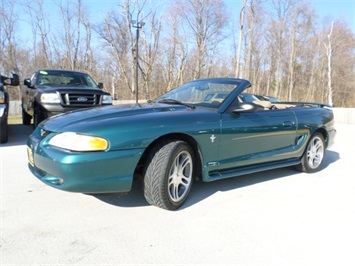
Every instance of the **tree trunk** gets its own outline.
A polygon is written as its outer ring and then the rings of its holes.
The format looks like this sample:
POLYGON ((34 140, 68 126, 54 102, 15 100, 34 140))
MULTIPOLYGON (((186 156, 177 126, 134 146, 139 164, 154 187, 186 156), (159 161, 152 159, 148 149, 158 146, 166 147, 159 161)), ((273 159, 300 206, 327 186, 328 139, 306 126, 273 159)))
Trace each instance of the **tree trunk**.
POLYGON ((241 77, 240 63, 241 61, 241 50, 243 37, 244 31, 243 33, 244 22, 245 8, 246 4, 246 0, 243 0, 242 9, 241 7, 240 16, 240 28, 238 44, 237 56, 236 60, 235 75, 236 78, 241 77))
POLYGON ((328 83, 328 103, 331 105, 333 105, 333 97, 332 78, 332 40, 331 40, 334 22, 332 22, 331 26, 330 31, 327 37, 328 38, 328 42, 329 43, 325 44, 326 48, 327 60, 328 69, 327 73, 328 83))

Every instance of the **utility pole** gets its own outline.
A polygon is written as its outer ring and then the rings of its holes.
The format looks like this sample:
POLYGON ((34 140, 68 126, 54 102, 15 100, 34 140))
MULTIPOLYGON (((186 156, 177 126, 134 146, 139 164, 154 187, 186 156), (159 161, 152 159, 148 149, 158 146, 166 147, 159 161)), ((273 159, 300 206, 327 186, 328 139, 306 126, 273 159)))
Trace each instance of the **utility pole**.
POLYGON ((136 40, 134 49, 135 51, 135 63, 136 67, 135 76, 135 89, 136 101, 136 105, 139 105, 138 100, 138 80, 139 62, 139 58, 138 60, 139 52, 139 48, 138 46, 140 29, 146 24, 142 21, 138 22, 134 20, 132 20, 130 21, 133 28, 136 28, 136 40))

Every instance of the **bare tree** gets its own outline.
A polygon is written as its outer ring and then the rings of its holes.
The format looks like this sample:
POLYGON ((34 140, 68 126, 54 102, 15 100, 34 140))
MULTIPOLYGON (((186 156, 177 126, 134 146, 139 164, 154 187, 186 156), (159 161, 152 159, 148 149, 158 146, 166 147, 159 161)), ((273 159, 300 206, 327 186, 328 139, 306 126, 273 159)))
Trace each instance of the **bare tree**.
POLYGON ((271 53, 273 66, 273 74, 271 71, 270 74, 274 76, 271 78, 272 82, 272 88, 275 90, 274 95, 277 97, 284 97, 282 90, 283 77, 284 77, 283 67, 284 59, 286 58, 285 53, 287 46, 286 44, 288 41, 287 37, 288 25, 290 15, 290 11, 292 7, 291 2, 292 0, 272 0, 272 8, 271 20, 269 24, 269 28, 267 32, 267 40, 271 48, 271 53))
POLYGON ((82 24, 84 28, 85 32, 85 44, 83 60, 83 68, 88 70, 91 73, 95 71, 95 62, 94 53, 93 49, 91 45, 92 41, 92 26, 89 20, 85 16, 82 21, 82 24))
POLYGON ((244 20, 246 4, 246 0, 243 0, 242 5, 242 9, 241 7, 239 22, 240 20, 240 25, 239 34, 237 51, 236 60, 235 73, 235 77, 240 77, 241 75, 240 70, 241 58, 241 54, 242 44, 244 32, 244 20))
MULTIPOLYGON (((304 40, 307 40, 310 32, 312 28, 312 23, 311 19, 312 15, 309 9, 307 4, 303 3, 303 1, 297 1, 292 3, 290 26, 289 37, 290 41, 289 54, 288 70, 287 75, 288 100, 291 101, 294 96, 294 91, 296 80, 296 76, 297 72, 296 69, 298 65, 296 61, 301 57, 301 54, 307 51, 300 50, 303 45, 300 44, 305 44, 304 40)), ((298 85, 302 86, 302 82, 298 82, 298 85)), ((303 88, 301 87, 299 90, 303 88)))
MULTIPOLYGON (((0 30, 0 72, 3 74, 9 74, 13 71, 20 75, 21 67, 21 62, 19 56, 21 53, 21 48, 16 37, 16 31, 18 16, 17 16, 12 2, 7 0, 1 0, 0 5, 0 24, 1 22, 0 30)), ((9 91, 10 99, 14 100, 20 98, 20 90, 14 88, 9 91)))
POLYGON ((164 58, 162 55, 162 63, 160 69, 163 74, 164 82, 167 84, 163 87, 166 89, 160 92, 165 92, 178 85, 184 82, 185 71, 187 62, 188 52, 188 40, 187 35, 183 27, 180 27, 182 18, 178 14, 176 10, 176 5, 172 5, 174 6, 170 6, 167 12, 172 15, 167 17, 166 23, 168 34, 163 40, 161 46, 163 50, 162 54, 166 56, 164 58))
POLYGON ((140 57, 140 65, 142 72, 142 76, 144 81, 145 93, 145 98, 150 100, 151 96, 151 89, 153 76, 156 65, 157 58, 159 57, 160 38, 161 28, 162 30, 161 20, 158 14, 159 6, 154 8, 150 5, 144 20, 145 25, 142 29, 142 37, 140 57))
POLYGON ((315 16, 307 0, 243 0, 241 10, 237 10, 240 26, 227 29, 229 15, 224 8, 225 0, 179 0, 159 2, 152 0, 121 0, 107 13, 102 22, 93 27, 83 0, 62 0, 47 10, 47 0, 0 0, 0 17, 1 21, 0 34, 0 70, 7 72, 16 71, 20 74, 29 74, 34 68, 49 67, 80 69, 91 73, 96 79, 109 81, 109 88, 114 97, 121 99, 130 99, 135 93, 135 85, 140 85, 142 93, 141 97, 152 98, 188 80, 204 77, 221 76, 235 76, 249 79, 254 85, 254 93, 267 94, 290 100, 325 101, 338 106, 355 106, 354 85, 355 37, 346 21, 330 19, 321 27, 314 23, 315 16), (140 29, 139 52, 139 80, 135 84, 136 37, 132 20, 145 22, 145 26, 140 29), (30 26, 29 34, 21 35, 19 29, 24 22, 30 26), (49 15, 48 11, 60 13, 61 19, 49 15), (240 34, 238 41, 231 39, 240 34), (21 7, 21 17, 18 16, 21 7), (234 34, 224 34, 228 31, 234 34))
POLYGON ((322 60, 323 66, 323 75, 324 85, 322 88, 325 94, 323 100, 328 102, 330 104, 337 106, 350 106, 352 101, 355 107, 354 97, 355 99, 354 92, 355 78, 353 74, 354 72, 355 46, 355 36, 343 21, 339 20, 333 20, 329 21, 329 18, 321 31, 323 48, 324 47, 322 60))
POLYGON ((227 21, 224 2, 221 0, 207 0, 203 1, 195 0, 175 0, 174 5, 178 14, 183 20, 184 26, 194 40, 196 55, 194 73, 194 79, 200 78, 202 75, 202 69, 204 66, 204 61, 207 57, 207 52, 210 52, 214 50, 221 40, 225 38, 223 31, 227 21))
POLYGON ((65 68, 74 69, 80 69, 80 62, 79 62, 82 57, 81 55, 86 53, 81 49, 82 35, 82 28, 85 16, 85 12, 83 7, 82 0, 76 0, 76 3, 69 0, 64 1, 66 2, 60 2, 58 5, 62 19, 62 25, 58 31, 57 37, 52 37, 56 40, 54 44, 56 48, 57 52, 58 59, 62 58, 61 66, 65 68))
POLYGON ((249 80, 251 79, 252 59, 252 53, 254 49, 254 45, 255 41, 253 37, 254 32, 254 28, 256 16, 255 11, 255 4, 253 0, 250 0, 249 5, 249 10, 248 14, 249 22, 249 27, 247 32, 248 38, 247 47, 246 51, 247 50, 245 65, 245 78, 249 80))
POLYGON ((49 39, 51 30, 50 22, 48 18, 48 14, 46 14, 43 0, 34 0, 36 1, 29 0, 25 0, 21 3, 24 8, 24 13, 29 16, 29 23, 31 27, 33 39, 33 50, 34 60, 33 64, 35 67, 52 67, 51 51, 50 50, 51 44, 49 39), (36 39, 39 35, 39 40, 36 39))
POLYGON ((124 0, 122 4, 118 6, 118 9, 110 12, 106 17, 103 22, 95 27, 95 30, 110 49, 109 50, 116 62, 118 68, 116 72, 120 73, 118 78, 122 80, 125 86, 123 89, 128 89, 132 95, 134 93, 135 83, 135 52, 134 48, 136 47, 135 38, 132 32, 132 19, 137 21, 141 19, 140 15, 142 11, 142 8, 137 1, 132 4, 129 0, 124 0), (135 13, 136 17, 132 18, 135 13))
POLYGON ((114 59, 113 67, 117 64, 117 69, 113 69, 113 72, 120 73, 120 77, 116 77, 122 79, 125 86, 131 92, 133 91, 133 87, 131 83, 133 78, 131 69, 127 69, 128 64, 133 62, 131 58, 132 54, 132 51, 130 51, 130 44, 129 25, 123 18, 118 16, 117 12, 110 12, 106 17, 104 21, 99 25, 95 27, 95 31, 98 33, 102 40, 108 44, 109 48, 108 54, 111 54, 114 59))
POLYGON ((18 19, 12 4, 11 1, 1 0, 0 13, 0 20, 1 24, 0 31, 0 58, 1 62, 0 69, 6 72, 10 72, 12 71, 19 72, 19 70, 16 59, 16 55, 18 46, 15 33, 16 23, 17 19, 18 19))
POLYGON ((243 73, 243 78, 250 80, 255 86, 254 87, 255 92, 260 93, 261 68, 263 64, 262 62, 266 59, 266 53, 264 52, 266 48, 264 44, 266 39, 262 38, 265 28, 263 19, 264 17, 264 0, 249 0, 245 10, 246 16, 244 30, 245 37, 244 38, 245 51, 244 60, 245 67, 243 73))

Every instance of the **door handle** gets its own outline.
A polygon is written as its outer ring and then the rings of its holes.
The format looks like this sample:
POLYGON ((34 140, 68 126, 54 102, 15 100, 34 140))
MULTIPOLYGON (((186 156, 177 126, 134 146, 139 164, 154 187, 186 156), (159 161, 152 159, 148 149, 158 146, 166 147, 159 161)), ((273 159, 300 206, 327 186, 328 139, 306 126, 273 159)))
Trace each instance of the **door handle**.
POLYGON ((283 127, 288 128, 293 126, 294 124, 295 123, 290 121, 286 121, 282 123, 283 127))

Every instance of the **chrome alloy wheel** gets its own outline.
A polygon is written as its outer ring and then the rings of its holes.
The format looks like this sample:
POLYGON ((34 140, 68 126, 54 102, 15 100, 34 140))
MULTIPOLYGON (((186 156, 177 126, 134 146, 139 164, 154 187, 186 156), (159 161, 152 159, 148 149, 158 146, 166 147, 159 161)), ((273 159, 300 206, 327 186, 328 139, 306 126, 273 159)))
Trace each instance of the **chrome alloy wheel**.
POLYGON ((190 153, 186 151, 181 151, 175 158, 172 164, 169 172, 168 183, 168 191, 170 199, 174 202, 178 202, 185 197, 186 193, 188 193, 191 185, 193 172, 193 162, 190 153))
POLYGON ((324 156, 324 144, 321 138, 317 136, 315 136, 311 141, 308 146, 307 153, 307 158, 308 164, 310 168, 315 169, 321 164, 324 156))

